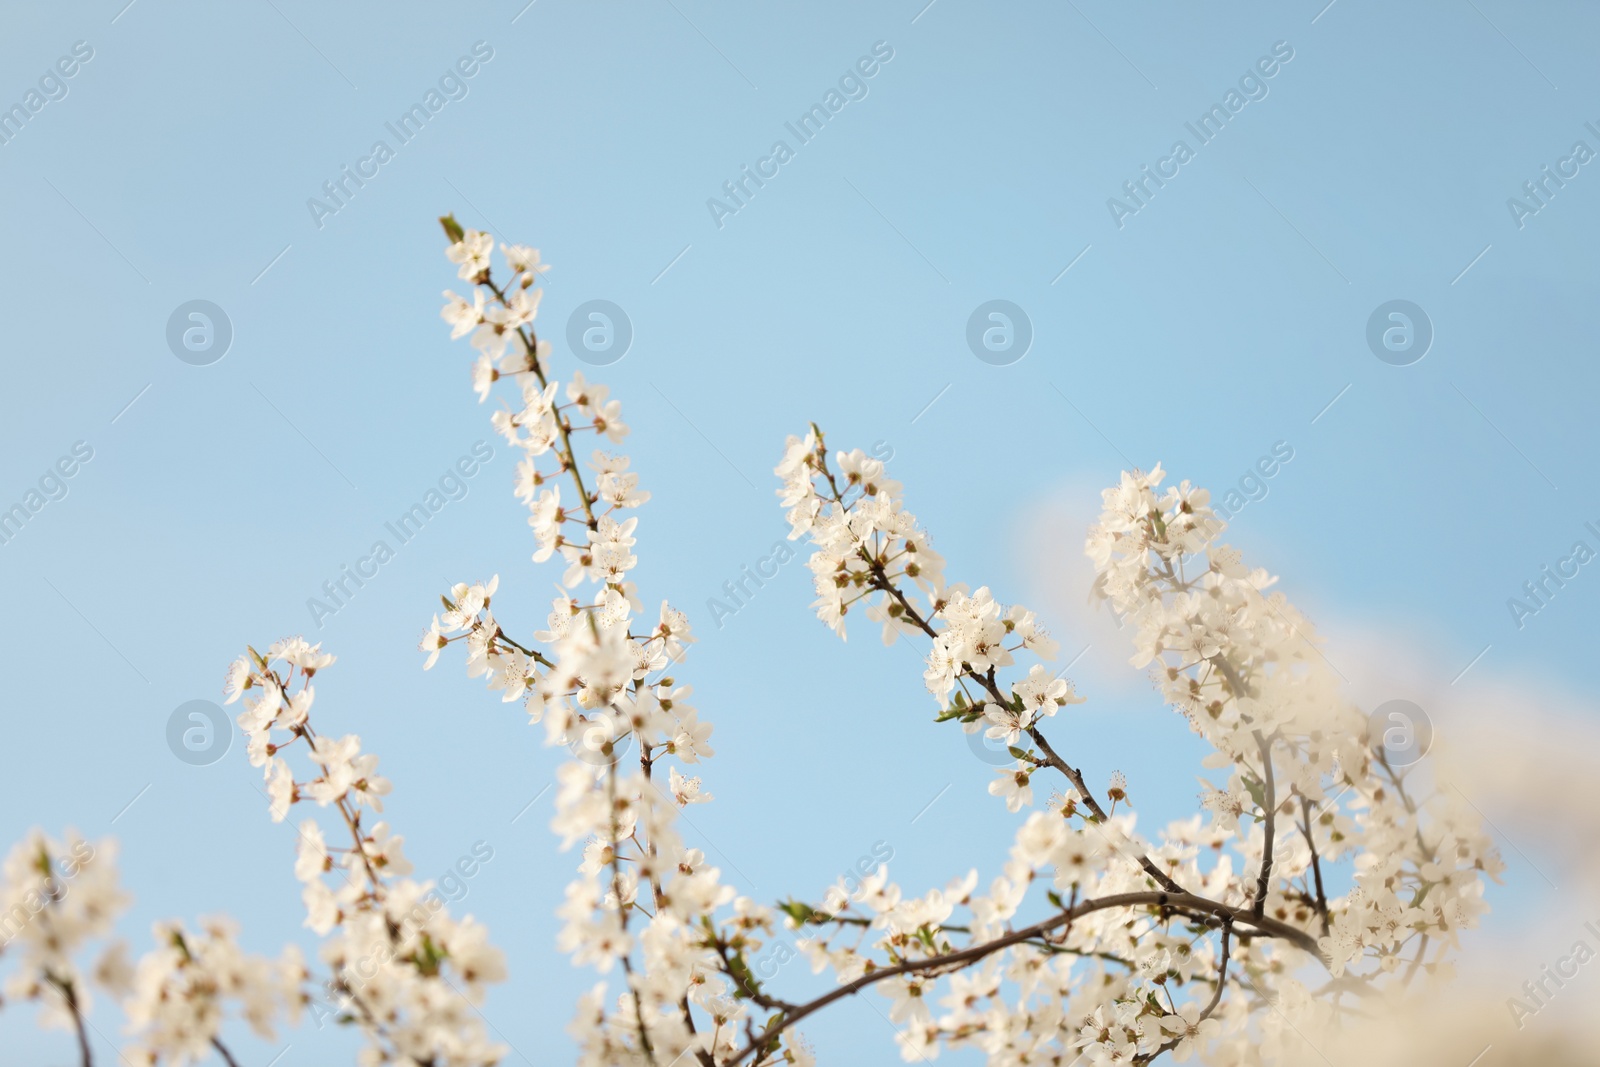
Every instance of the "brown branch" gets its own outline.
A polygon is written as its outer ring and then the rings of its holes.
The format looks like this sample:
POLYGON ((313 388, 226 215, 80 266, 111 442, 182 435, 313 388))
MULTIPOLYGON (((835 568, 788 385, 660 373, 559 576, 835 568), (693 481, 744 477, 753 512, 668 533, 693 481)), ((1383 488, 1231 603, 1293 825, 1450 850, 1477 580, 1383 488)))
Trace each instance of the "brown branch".
POLYGON ((1016 944, 1041 935, 1091 913, 1112 908, 1148 906, 1209 921, 1221 920, 1226 931, 1236 922, 1253 926, 1253 936, 1279 937, 1325 961, 1312 935, 1283 922, 1192 894, 1145 891, 1087 899, 1051 918, 966 949, 875 970, 785 1013, 727 1062, 725 1067, 734 1067, 779 1036, 782 1032, 825 1006, 884 980, 904 974, 947 968, 960 968, 1016 944))
POLYGON ((229 1067, 239 1067, 238 1063, 226 1046, 216 1037, 212 1037, 211 1044, 222 1057, 229 1067))
MULTIPOLYGON (((921 615, 891 578, 878 558, 859 543, 856 550, 871 572, 870 584, 894 598, 908 620, 934 640, 939 636, 927 618, 921 615)), ((1102 824, 1108 820, 1108 815, 1086 783, 1080 771, 1069 764, 1053 750, 1035 724, 1026 731, 1043 753, 1047 763, 1068 778, 1083 799, 1085 804, 1102 824)), ((820 429, 813 422, 812 429, 818 438, 817 468, 828 483, 833 501, 842 511, 848 511, 843 502, 843 492, 827 463, 826 449, 820 429)), ((1000 691, 992 668, 985 674, 979 674, 965 664, 960 676, 970 678, 982 687, 997 707, 1006 707, 1010 704, 1000 691)), ((1185 892, 1182 886, 1158 868, 1147 855, 1139 855, 1138 863, 1157 883, 1169 892, 1180 893, 1185 892)))
POLYGON ((1236 703, 1239 697, 1253 695, 1242 677, 1229 661, 1222 654, 1217 654, 1206 660, 1218 669, 1224 676, 1236 703))
MULTIPOLYGON (((1419 814, 1417 804, 1406 791, 1404 785, 1404 777, 1388 762, 1386 750, 1381 741, 1374 749, 1378 764, 1383 768, 1409 814, 1415 818, 1419 814)), ((1422 834, 1421 820, 1418 818, 1415 830, 1415 837, 1425 857, 1431 862, 1437 860, 1434 848, 1428 845, 1422 834)))
MULTIPOLYGON (((1197 1016, 1196 1024, 1204 1021, 1211 1016, 1219 1005, 1226 984, 1232 923, 1232 919, 1225 919, 1221 945, 1221 952, 1217 982, 1212 998, 1197 1016)), ((1176 1048, 1183 1041, 1181 1036, 1167 1041, 1148 1055, 1135 1058, 1134 1063, 1142 1066, 1154 1061, 1161 1055, 1176 1048)))
POLYGON ((736 997, 742 995, 761 1007, 775 1011, 792 1011, 796 1006, 786 1001, 771 996, 762 991, 760 984, 749 969, 748 964, 741 964, 749 977, 741 979, 736 976, 734 963, 729 954, 729 945, 720 937, 712 937, 711 946, 720 959, 723 972, 743 990, 743 994, 735 993, 736 997))
POLYGON ((81 1067, 92 1067, 92 1054, 87 1035, 86 1026, 74 983, 69 979, 60 979, 46 969, 44 973, 47 983, 57 989, 63 997, 73 1022, 80 1054, 81 1067))
MULTIPOLYGON (((1054 751, 1037 726, 1031 726, 1027 731, 1031 739, 1039 746, 1045 757, 1046 762, 1064 774, 1073 784, 1099 822, 1104 823, 1109 817, 1087 787, 1080 771, 1072 767, 1054 751)), ((1180 893, 1185 892, 1182 886, 1155 865, 1148 855, 1141 854, 1138 858, 1139 865, 1167 891, 1180 893)))
MULTIPOLYGON (((616 796, 617 782, 616 765, 614 761, 607 770, 607 796, 610 822, 612 890, 617 902, 617 910, 621 929, 626 933, 628 925, 628 910, 624 902, 621 883, 619 827, 616 814, 617 806, 616 796)), ((656 1064, 656 1059, 644 1017, 642 999, 629 956, 624 953, 619 960, 634 1003, 638 1034, 643 1051, 652 1067, 656 1064)))
MULTIPOLYGON (((685 994, 678 1002, 689 1034, 693 1036, 697 1033, 687 995, 685 994)), ((698 1062, 704 1067, 716 1067, 714 1059, 709 1051, 702 1049, 697 1049, 694 1054, 698 1062)))
POLYGON ((1230 939, 1232 931, 1232 919, 1225 919, 1221 947, 1221 955, 1219 963, 1219 975, 1216 989, 1211 1000, 1198 1018, 1202 1021, 1210 1016, 1218 1006, 1226 983, 1229 958, 1230 939))
POLYGON ((1309 800, 1302 793, 1301 797, 1304 820, 1303 831, 1310 851, 1312 868, 1314 875, 1316 895, 1315 905, 1320 915, 1324 936, 1330 932, 1329 912, 1320 865, 1320 861, 1313 834, 1313 822, 1309 800))
POLYGON ((1272 854, 1274 845, 1276 804, 1274 775, 1272 763, 1271 744, 1257 729, 1254 733, 1263 762, 1264 833, 1262 862, 1258 876, 1253 912, 1259 918, 1264 912, 1272 865, 1272 854))
MULTIPOLYGON (((558 454, 570 471, 587 519, 586 525, 592 531, 598 529, 598 522, 591 505, 591 499, 585 487, 572 445, 570 424, 558 411, 553 414, 563 444, 558 454)), ((524 348, 530 368, 542 388, 548 387, 548 380, 538 358, 536 332, 519 326, 516 333, 524 348)), ((481 279, 501 302, 502 306, 508 306, 504 290, 495 284, 486 268, 481 279)))
POLYGON ((526 655, 531 659, 548 669, 554 669, 556 664, 536 650, 524 646, 513 639, 497 624, 495 637, 526 655))

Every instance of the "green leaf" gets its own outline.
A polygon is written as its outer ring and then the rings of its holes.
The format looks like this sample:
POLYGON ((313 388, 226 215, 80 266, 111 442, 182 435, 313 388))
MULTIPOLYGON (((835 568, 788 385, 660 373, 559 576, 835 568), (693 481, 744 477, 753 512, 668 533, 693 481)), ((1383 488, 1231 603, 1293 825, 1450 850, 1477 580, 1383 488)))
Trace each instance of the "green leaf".
POLYGON ((464 239, 464 230, 451 214, 439 218, 442 227, 452 243, 458 243, 464 239))
POLYGON ((1259 808, 1265 809, 1266 805, 1263 783, 1250 776, 1245 776, 1244 783, 1247 790, 1259 808))
POLYGON ((817 912, 812 908, 803 902, 792 900, 779 904, 779 908, 799 924, 806 924, 817 912))

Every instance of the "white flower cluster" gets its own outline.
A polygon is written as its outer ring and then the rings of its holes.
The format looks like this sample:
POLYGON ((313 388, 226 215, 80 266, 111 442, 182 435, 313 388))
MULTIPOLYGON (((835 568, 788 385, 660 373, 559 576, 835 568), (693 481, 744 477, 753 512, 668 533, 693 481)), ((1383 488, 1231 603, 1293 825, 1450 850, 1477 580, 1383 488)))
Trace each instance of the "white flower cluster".
POLYGON ((223 1023, 226 1000, 235 1001, 256 1034, 272 1040, 276 1018, 283 1014, 291 1025, 297 1023, 306 998, 303 988, 309 976, 299 949, 291 945, 277 962, 245 954, 236 943, 237 925, 230 919, 215 917, 202 920, 200 932, 186 932, 181 922, 158 922, 152 930, 158 947, 138 960, 124 1007, 131 1027, 140 1035, 138 1045, 123 1049, 122 1058, 133 1067, 170 1063, 177 1067, 206 1059, 212 1053, 223 1023))
MULTIPOLYGON (((561 558, 561 585, 543 629, 518 642, 494 617, 499 578, 453 586, 420 643, 430 669, 448 644, 463 645, 467 673, 525 710, 567 758, 558 768, 553 831, 583 854, 558 913, 558 948, 598 974, 570 1025, 583 1067, 809 1067, 815 1060, 796 1025, 836 1001, 867 990, 886 997, 905 1060, 933 1060, 943 1048, 980 1050, 993 1067, 1147 1064, 1166 1054, 1236 1067, 1302 1062, 1385 1005, 1404 1007, 1413 977, 1448 975, 1459 935, 1485 912, 1484 883, 1504 866, 1466 798, 1429 788, 1425 771, 1394 766, 1363 712, 1344 696, 1315 631, 1263 572, 1243 566, 1203 488, 1162 486, 1162 470, 1125 472, 1088 537, 1097 594, 1134 627, 1133 659, 1210 748, 1197 810, 1147 839, 1137 831, 1127 774, 1114 770, 1100 794, 1046 735, 1061 708, 1083 702, 1070 681, 1046 667, 1058 649, 1031 611, 944 578, 945 565, 880 461, 858 451, 829 453, 819 428, 789 440, 777 470, 793 539, 810 538, 816 614, 842 637, 853 606, 881 625, 883 641, 927 640, 925 683, 945 721, 1004 744, 1013 760, 988 787, 1014 813, 1032 805, 1039 774, 1057 785, 1044 808, 1026 813, 1002 870, 980 893, 977 870, 918 896, 891 882, 887 866, 828 888, 819 905, 791 898, 774 911, 739 896, 677 830, 680 808, 713 800, 697 770, 712 757, 711 731, 674 675, 694 640, 685 616, 665 603, 646 617, 634 581, 639 507, 649 499, 627 457, 596 449, 580 464, 575 434, 621 444, 629 430, 604 384, 551 376, 551 348, 534 333, 544 266, 533 248, 501 245, 510 280, 495 282, 492 238, 443 218, 449 256, 472 293, 448 293, 443 319, 478 350, 471 381, 481 401, 508 378, 515 398, 490 421, 522 453, 513 492, 528 509, 536 563, 561 558), (835 984, 805 1002, 770 990, 771 964, 799 953, 835 984)), ((225 681, 254 766, 262 770, 273 821, 307 800, 339 817, 301 821, 295 871, 328 975, 318 999, 298 949, 273 960, 243 954, 229 919, 157 923, 155 949, 133 966, 115 943, 85 975, 77 960, 128 905, 114 871, 114 843, 30 834, 0 870, 0 955, 15 965, 3 986, 10 999, 38 1001, 45 1021, 74 1030, 87 1067, 90 981, 122 997, 135 1042, 123 1055, 135 1067, 233 1058, 220 1036, 229 1009, 264 1036, 281 1020, 330 1010, 365 1036, 361 1067, 490 1067, 504 1058, 477 1007, 507 969, 480 923, 452 917, 432 883, 412 881, 402 838, 376 816, 392 787, 356 735, 326 736, 313 729, 314 680, 335 658, 298 637, 232 663, 225 681)))
POLYGON ((1339 694, 1339 678, 1321 650, 1321 638, 1263 570, 1245 568, 1237 551, 1216 540, 1226 526, 1209 506, 1209 493, 1186 482, 1162 490, 1159 464, 1151 473, 1125 472, 1118 487, 1105 491, 1103 516, 1088 536, 1087 549, 1098 569, 1097 592, 1135 626, 1133 666, 1149 666, 1158 689, 1216 751, 1208 766, 1231 767, 1228 783, 1203 797, 1216 827, 1229 835, 1246 867, 1261 867, 1263 852, 1272 854, 1270 876, 1238 888, 1272 914, 1316 932, 1335 976, 1355 967, 1393 969, 1422 957, 1429 945, 1456 947, 1458 931, 1473 925, 1485 910, 1483 876, 1497 877, 1504 866, 1480 817, 1458 793, 1415 796, 1405 774, 1388 763, 1380 737, 1370 736, 1366 713, 1339 694), (1354 888, 1342 897, 1327 897, 1321 865, 1345 858, 1352 863, 1354 888), (1289 848, 1265 836, 1273 825, 1294 838, 1289 848), (1254 819, 1250 832, 1241 834, 1238 819, 1248 812, 1254 819))
POLYGON ((342 1020, 361 1028, 367 1040, 360 1059, 362 1066, 431 1064, 435 1067, 483 1067, 497 1063, 508 1049, 489 1040, 479 1008, 487 985, 505 980, 503 955, 489 943, 485 929, 470 917, 455 921, 431 883, 411 881, 401 838, 384 821, 364 825, 366 810, 380 812, 391 783, 376 774, 377 756, 362 752, 358 736, 336 739, 316 733, 310 720, 316 673, 334 662, 333 656, 295 636, 272 645, 264 656, 252 650, 231 665, 226 684, 228 704, 254 691, 238 721, 247 738, 251 763, 265 768, 272 819, 282 821, 293 804, 307 799, 339 813, 342 847, 330 844, 316 818, 301 822, 295 872, 302 885, 308 926, 325 939, 320 954, 331 973, 326 986, 342 1020), (282 751, 301 744, 315 773, 298 782, 282 751))
MULTIPOLYGON (((883 463, 858 450, 834 454, 835 474, 821 433, 814 425, 804 437, 790 436, 775 472, 784 483, 778 493, 791 526, 790 539, 808 537, 817 548, 808 561, 818 598, 813 605, 820 619, 844 637, 844 617, 855 604, 865 602, 868 617, 883 624, 882 639, 887 646, 903 635, 932 639, 923 681, 943 709, 939 721, 959 720, 968 734, 980 730, 1013 748, 1035 736, 1039 722, 1065 705, 1083 702, 1070 682, 1035 662, 1026 676, 1006 686, 997 673, 1016 664, 1013 653, 1026 653, 1046 661, 1055 659, 1059 645, 1041 628, 1032 612, 1020 606, 1002 607, 986 586, 970 592, 965 584, 945 584, 943 558, 930 548, 930 537, 904 505, 901 484, 887 477, 883 463)), ((1022 757, 1016 770, 1003 772, 989 789, 1015 811, 1031 800, 1030 777, 1039 764, 1022 757)))
MULTIPOLYGON (((13 960, 15 965, 5 983, 5 994, 9 999, 38 1001, 43 1025, 66 1029, 81 1028, 81 1018, 91 1010, 88 985, 74 958, 91 941, 109 936, 117 917, 130 903, 120 886, 115 863, 116 841, 108 839, 92 844, 69 828, 62 841, 35 830, 11 849, 0 872, 0 954, 13 960)), ((111 948, 90 977, 99 978, 126 969, 121 948, 111 948)))
MULTIPOLYGON (((1182 1060, 1225 1027, 1207 1008, 1229 943, 1204 940, 1210 930, 1250 924, 1249 914, 1214 901, 1228 883, 1227 869, 1193 879, 1191 893, 1153 892, 1145 875, 1132 862, 1113 863, 1131 820, 1114 818, 1111 825, 1070 826, 1059 811, 1032 813, 1020 829, 1004 871, 980 894, 976 871, 919 897, 909 897, 880 870, 854 893, 854 901, 829 912, 792 901, 784 907, 794 928, 822 930, 800 942, 816 973, 829 968, 847 990, 873 984, 891 1000, 889 1018, 903 1026, 899 1044, 907 1062, 933 1059, 943 1047, 981 1049, 993 1065, 1049 1064, 1146 1062, 1161 1049, 1182 1060), (1051 910, 1041 922, 1015 922, 1035 882, 1044 882, 1051 910), (863 925, 871 932, 869 944, 859 936, 863 925)), ((1229 1007, 1233 1029, 1243 1028, 1242 1001, 1229 1007)), ((1279 936, 1279 928, 1268 922, 1260 936, 1279 936)), ((1255 951, 1231 944, 1236 959, 1255 951)), ((844 903, 845 895, 833 891, 828 899, 844 903)))
MULTIPOLYGON (((699 778, 663 761, 692 766, 712 756, 711 728, 689 702, 692 690, 669 675, 694 640, 685 615, 663 602, 653 624, 639 625, 641 605, 632 580, 638 518, 625 514, 649 500, 626 456, 594 451, 584 471, 573 438, 586 431, 619 445, 629 431, 607 389, 575 372, 565 386, 550 375, 550 346, 535 336, 537 253, 519 246, 501 246, 512 280, 501 286, 492 277, 492 239, 445 218, 449 258, 475 287, 470 300, 447 292, 443 318, 481 352, 473 370, 474 387, 484 400, 499 378, 513 379, 517 401, 491 417, 496 430, 522 452, 514 492, 529 510, 537 563, 561 555, 565 594, 553 601, 547 624, 524 645, 503 632, 490 607, 499 581, 455 585, 420 643, 430 668, 447 643, 465 642, 467 671, 510 700, 522 699, 532 722, 543 724, 547 742, 573 754, 558 770, 553 828, 567 847, 583 841, 583 860, 560 908, 559 948, 605 976, 621 971, 622 990, 613 996, 603 980, 586 995, 570 1028, 586 1065, 731 1063, 754 1032, 747 990, 736 979, 738 960, 760 948, 773 923, 769 912, 734 894, 698 850, 686 848, 674 825, 678 807, 712 800, 699 778)), ((752 1063, 807 1062, 804 1048, 793 1036, 764 1044, 752 1063)))
POLYGON ((985 896, 975 895, 976 873, 921 898, 907 898, 882 869, 852 904, 833 912, 790 901, 789 923, 826 931, 804 945, 817 971, 830 967, 847 992, 875 983, 891 997, 906 1060, 932 1057, 940 1045, 981 1047, 992 1064, 1145 1063, 1169 1051, 1179 1060, 1199 1051, 1216 1063, 1253 1064, 1295 1054, 1299 1032, 1336 1020, 1338 998, 1315 994, 1301 979, 1314 963, 1334 982, 1437 967, 1441 952, 1483 911, 1483 879, 1502 868, 1479 819, 1448 796, 1415 797, 1356 707, 1342 697, 1313 630, 1260 571, 1249 571, 1216 538, 1223 528, 1204 492, 1187 484, 1160 491, 1161 471, 1125 474, 1088 539, 1100 594, 1136 626, 1134 666, 1150 666, 1160 691, 1216 750, 1206 766, 1231 769, 1225 785, 1207 787, 1195 816, 1168 826, 1154 845, 1136 837, 1124 774, 1110 776, 1108 811, 1041 731, 1042 719, 1081 697, 1038 663, 1009 685, 1000 676, 1023 649, 1047 660, 1056 650, 1027 611, 998 605, 988 590, 944 584, 943 566, 880 464, 860 452, 829 454, 815 425, 805 437, 790 437, 778 473, 793 537, 810 537, 820 619, 842 634, 844 613, 863 600, 887 641, 920 634, 932 643, 924 680, 942 707, 939 717, 1006 742, 1017 761, 990 787, 1014 812, 1032 801, 1032 776, 1058 771, 1064 792, 1021 827, 1010 863, 985 896), (1041 876, 1052 915, 1020 929, 1012 920, 1041 876), (1341 897, 1328 892, 1336 862, 1353 888, 1341 897), (1269 998, 1274 1010, 1262 1014, 1245 993, 1269 998), (960 927, 947 925, 956 907, 969 913, 960 927))
POLYGON ((156 948, 131 965, 123 942, 111 941, 87 976, 81 972, 74 958, 92 941, 108 937, 130 900, 120 887, 115 863, 116 843, 109 839, 92 844, 69 829, 61 842, 35 831, 12 849, 5 862, 0 893, 0 950, 18 957, 18 965, 5 984, 8 998, 39 1001, 44 1024, 76 1031, 83 1062, 89 1062, 88 1018, 92 1010, 89 981, 119 998, 136 1042, 123 1049, 120 1057, 132 1067, 195 1063, 224 1048, 220 1036, 227 1001, 233 1001, 257 1033, 269 1037, 280 1014, 296 1019, 305 998, 301 988, 306 976, 299 951, 291 946, 277 963, 242 953, 235 941, 237 928, 229 919, 207 919, 200 935, 186 934, 179 922, 159 922, 154 927, 156 948))
POLYGON ((818 598, 813 605, 820 618, 843 637, 845 633, 844 616, 857 601, 869 600, 868 617, 883 624, 883 643, 892 644, 899 632, 917 633, 920 629, 908 614, 907 604, 883 586, 879 571, 909 578, 930 597, 944 591, 943 559, 931 549, 927 534, 917 529, 915 517, 904 510, 899 497, 902 485, 887 478, 883 462, 858 450, 836 456, 841 471, 836 477, 828 467, 820 432, 814 426, 804 438, 789 436, 783 458, 775 471, 785 484, 778 494, 788 511, 792 540, 808 534, 818 547, 809 564, 818 598), (873 594, 881 594, 875 604, 869 601, 873 594), (819 492, 818 480, 826 483, 819 492))

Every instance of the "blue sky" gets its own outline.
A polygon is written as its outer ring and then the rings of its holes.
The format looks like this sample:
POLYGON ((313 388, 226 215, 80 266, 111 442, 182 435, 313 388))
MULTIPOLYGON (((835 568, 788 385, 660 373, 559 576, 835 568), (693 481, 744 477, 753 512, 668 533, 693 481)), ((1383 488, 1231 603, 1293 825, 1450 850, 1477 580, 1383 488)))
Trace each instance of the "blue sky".
MULTIPOLYGON (((449 583, 501 574, 497 614, 527 632, 542 622, 557 572, 530 564, 531 539, 509 487, 513 464, 469 391, 467 346, 448 343, 438 292, 456 284, 434 218, 443 212, 541 250, 554 267, 539 324, 564 361, 567 318, 590 299, 623 307, 634 333, 625 358, 592 374, 623 400, 635 465, 654 496, 640 520, 641 590, 688 609, 702 636, 685 671, 720 752, 704 774, 719 803, 692 810, 689 832, 752 897, 816 894, 881 840, 908 888, 999 865, 1015 822, 983 791, 990 775, 950 727, 935 728, 916 659, 862 627, 842 646, 808 615, 808 575, 796 560, 718 629, 705 603, 785 534, 770 472, 785 435, 817 419, 837 447, 882 445, 957 577, 1040 609, 1053 623, 1089 702, 1065 736, 1096 777, 1123 768, 1148 826, 1191 810, 1199 748, 1126 665, 1118 634, 1083 611, 1082 529, 1121 467, 1154 463, 1220 492, 1284 441, 1294 454, 1237 517, 1231 538, 1317 620, 1416 651, 1396 678, 1329 647, 1365 700, 1418 699, 1443 727, 1480 678, 1523 677, 1575 693, 1586 685, 1600 581, 1583 570, 1519 628, 1505 603, 1600 521, 1591 407, 1600 162, 1562 164, 1600 122, 1591 49, 1600 13, 1576 4, 1305 2, 1229 5, 889 3, 500 2, 460 5, 101 1, 11 9, 0 42, 0 106, 53 94, 0 149, 7 329, 0 505, 19 503, 79 444, 93 453, 0 550, 8 734, 0 838, 37 826, 119 836, 135 906, 123 929, 142 948, 152 919, 230 911, 261 952, 306 934, 292 874, 292 830, 269 822, 240 744, 212 766, 183 765, 164 740, 173 709, 219 693, 222 669, 245 645, 303 631, 342 657, 318 685, 324 728, 359 732, 397 785, 388 813, 424 876, 486 841, 495 851, 463 901, 507 949, 513 976, 485 1009, 521 1062, 561 1062, 576 974, 554 953, 552 911, 576 857, 554 855, 546 793, 557 760, 518 713, 478 690, 450 657, 424 675, 413 644, 449 583), (317 628, 305 603, 482 439, 496 455, 344 608, 317 628), (1029 317, 1032 347, 1010 366, 981 362, 966 343, 968 316, 989 300, 1010 300, 1029 317), (1421 361, 1395 367, 1367 347, 1369 316, 1394 299, 1422 307, 1434 336, 1421 361), (194 299, 223 308, 234 336, 222 360, 195 367, 168 349, 167 320, 194 299), (787 131, 877 47, 893 53, 808 143, 787 131), (386 130, 478 45, 478 64, 407 144, 386 130), (1281 63, 1207 144, 1187 130, 1278 47, 1281 63), (794 155, 731 216, 707 205, 781 139, 794 155), (307 205, 381 139, 394 151, 333 215, 307 205), (1123 193, 1181 139, 1194 154, 1140 206, 1123 193), (1548 167, 1577 170, 1539 206, 1522 191, 1548 167)), ((861 1001, 810 1029, 830 1063, 878 1063, 890 1055, 888 1023, 861 1001)), ((272 1046, 241 1041, 252 1062, 335 1063, 349 1042, 307 1026, 272 1046)), ((13 1007, 0 1015, 0 1040, 34 1063, 63 1061, 71 1049, 13 1007)), ((1514 861, 1500 911, 1576 907, 1514 861)))

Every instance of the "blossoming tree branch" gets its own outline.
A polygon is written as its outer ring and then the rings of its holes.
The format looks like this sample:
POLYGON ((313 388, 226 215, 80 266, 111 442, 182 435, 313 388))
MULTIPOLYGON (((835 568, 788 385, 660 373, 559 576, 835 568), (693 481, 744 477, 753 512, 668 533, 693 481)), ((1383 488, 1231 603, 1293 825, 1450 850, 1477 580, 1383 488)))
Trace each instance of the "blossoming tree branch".
MULTIPOLYGON (((534 564, 559 561, 561 588, 542 631, 512 635, 495 618, 499 579, 453 585, 420 642, 427 669, 455 645, 469 675, 523 710, 560 752, 553 833, 582 856, 557 915, 556 947, 597 978, 577 1002, 569 1030, 583 1065, 754 1067, 815 1062, 800 1027, 832 1004, 858 994, 886 999, 904 1060, 932 1060, 944 1047, 980 1049, 991 1064, 1149 1064, 1165 1056, 1230 1064, 1298 1062, 1307 1038, 1362 1014, 1364 1004, 1443 966, 1484 910, 1484 881, 1503 867, 1475 812, 1455 796, 1424 790, 1386 751, 1323 658, 1317 633, 1265 574, 1216 539, 1223 529, 1202 488, 1165 486, 1162 468, 1122 473, 1087 540, 1099 597, 1134 626, 1133 660, 1208 747, 1205 787, 1191 816, 1142 832, 1127 801, 1140 776, 1086 766, 1072 749, 1072 708, 1085 700, 1051 663, 1058 651, 1031 611, 946 577, 946 565, 881 462, 859 451, 830 451, 818 425, 788 439, 775 472, 792 539, 810 541, 816 615, 842 638, 851 613, 925 648, 931 730, 979 732, 1005 744, 1013 761, 987 788, 1019 820, 1009 860, 997 873, 954 872, 946 885, 907 891, 888 872, 767 903, 739 896, 676 828, 678 809, 711 801, 699 768, 713 757, 712 728, 691 702, 686 616, 636 588, 638 510, 651 498, 616 447, 628 437, 619 400, 561 361, 534 329, 545 266, 532 248, 503 245, 497 271, 492 237, 443 218, 448 256, 469 293, 448 292, 442 318, 478 352, 470 376, 479 401, 503 397, 491 425, 521 453, 513 491, 529 512, 534 564), (812 963, 810 989, 775 988, 754 963, 781 929, 812 963)), ((364 1067, 487 1067, 509 1051, 489 1038, 477 1005, 507 969, 482 924, 453 916, 430 884, 410 879, 401 836, 378 817, 391 786, 356 736, 311 715, 316 677, 335 657, 292 637, 235 661, 225 682, 276 821, 303 806, 296 860, 309 928, 323 939, 315 973, 292 945, 277 961, 243 955, 229 919, 158 925, 153 949, 133 964, 116 942, 86 971, 78 960, 127 903, 113 869, 114 843, 31 836, 5 862, 8 995, 40 1002, 43 1020, 74 1030, 85 1067, 91 985, 120 997, 132 1031, 127 1062, 184 1064, 214 1053, 237 1064, 220 1035, 231 1012, 263 1034, 309 1010, 359 1030, 364 1067)))

